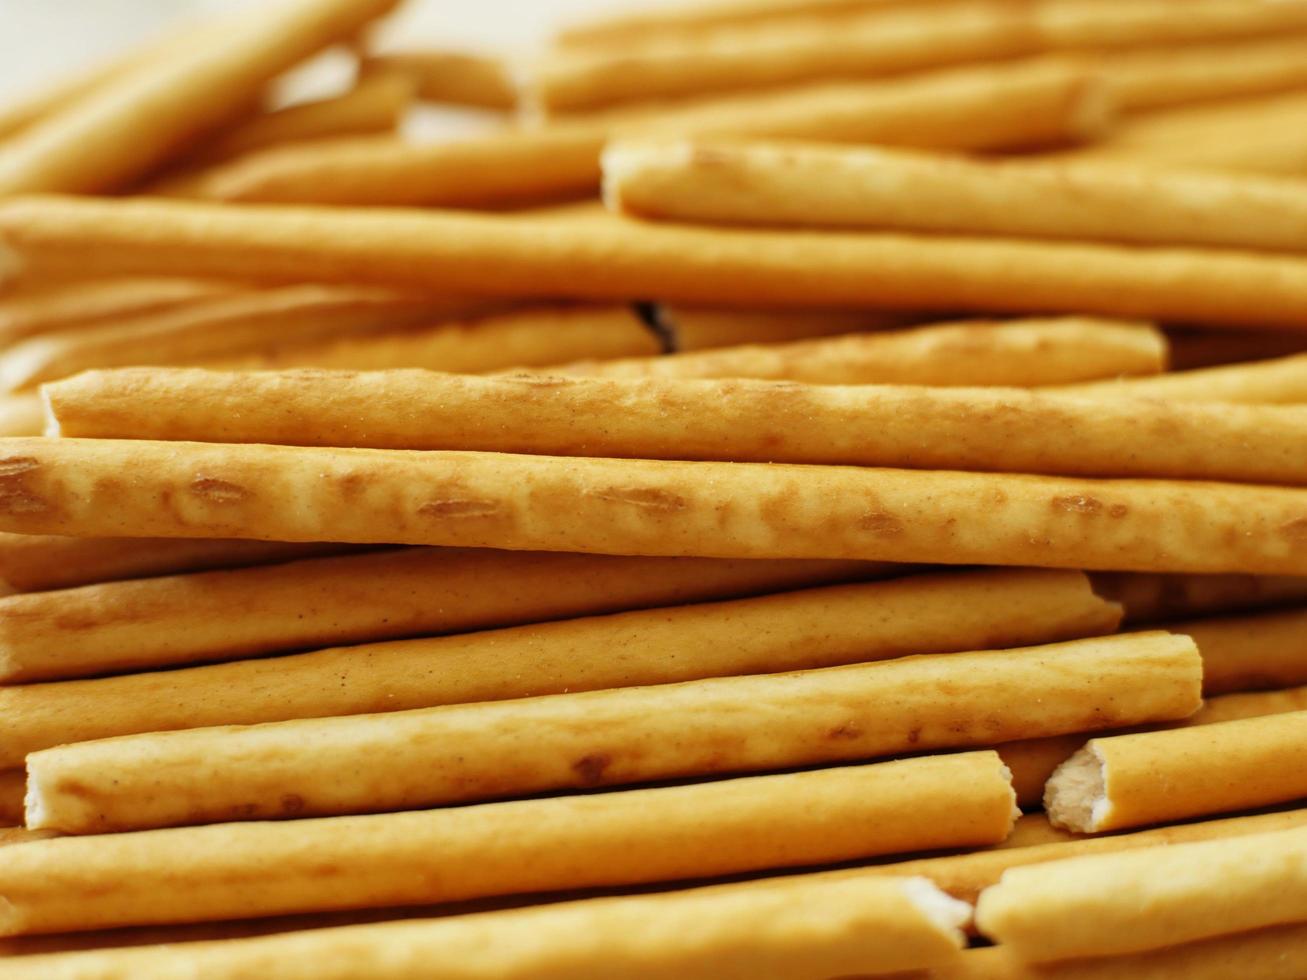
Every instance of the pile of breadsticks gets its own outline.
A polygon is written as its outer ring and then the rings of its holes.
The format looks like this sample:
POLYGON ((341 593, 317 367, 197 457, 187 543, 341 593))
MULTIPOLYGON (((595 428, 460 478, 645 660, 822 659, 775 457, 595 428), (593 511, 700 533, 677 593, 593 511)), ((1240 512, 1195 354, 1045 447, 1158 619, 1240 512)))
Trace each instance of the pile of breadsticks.
POLYGON ((401 46, 381 33, 395 0, 276 0, 168 35, 0 113, 0 823, 0 977, 39 980, 821 980, 858 975, 967 980, 1300 980, 1307 975, 1307 0, 707 0, 569 28, 531 59, 401 46), (276 103, 285 72, 339 44, 358 62, 353 86, 316 102, 276 103), (483 114, 483 135, 419 141, 407 123, 443 104, 483 114))

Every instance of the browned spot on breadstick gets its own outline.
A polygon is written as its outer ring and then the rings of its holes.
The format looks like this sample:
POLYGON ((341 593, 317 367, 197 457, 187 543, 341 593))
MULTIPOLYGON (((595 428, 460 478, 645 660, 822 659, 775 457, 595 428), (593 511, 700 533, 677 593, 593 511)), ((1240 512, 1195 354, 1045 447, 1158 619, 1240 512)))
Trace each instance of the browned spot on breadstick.
POLYGON ((1124 504, 1114 504, 1109 507, 1108 512, 1110 517, 1119 519, 1123 518, 1129 514, 1129 507, 1124 504))
POLYGON ((431 517, 486 517, 498 515, 503 509, 501 502, 491 500, 482 500, 470 498, 449 498, 451 499, 435 500, 422 505, 418 510, 419 515, 431 517))
POLYGON ((29 472, 39 467, 39 461, 33 457, 9 457, 0 460, 0 478, 9 478, 29 472))
POLYGON ((1281 535, 1293 543, 1307 543, 1307 517, 1302 517, 1283 524, 1279 529, 1281 535))
POLYGON ((827 737, 831 739, 855 739, 861 737, 862 733, 861 729, 854 723, 848 722, 831 729, 827 733, 827 737))
POLYGON ((861 519, 860 526, 864 529, 884 537, 891 537, 901 535, 905 528, 902 520, 891 513, 877 511, 867 515, 861 519))
POLYGON ((47 510, 49 505, 45 500, 33 492, 27 482, 27 476, 39 468, 39 461, 33 457, 21 456, 0 459, 0 509, 10 513, 37 513, 47 510))
POLYGON ((600 783, 611 760, 607 754, 598 753, 584 756, 573 763, 572 768, 579 776, 584 784, 591 785, 600 783))
POLYGON ((609 487, 604 489, 592 491, 589 494, 604 500, 628 503, 640 508, 652 511, 671 512, 686 509, 688 502, 682 495, 655 488, 631 487, 609 487))
POLYGON ((1101 514, 1104 508, 1102 502, 1092 496, 1082 495, 1053 497, 1051 503, 1054 510, 1091 515, 1101 514))
POLYGON ((281 808, 284 813, 290 815, 296 814, 303 810, 305 805, 305 801, 303 797, 297 794, 290 793, 283 796, 281 800, 281 808))
POLYGON ((189 488, 192 493, 203 498, 212 503, 218 504, 239 503, 253 496, 252 492, 237 484, 217 478, 202 476, 197 476, 191 483, 189 488))

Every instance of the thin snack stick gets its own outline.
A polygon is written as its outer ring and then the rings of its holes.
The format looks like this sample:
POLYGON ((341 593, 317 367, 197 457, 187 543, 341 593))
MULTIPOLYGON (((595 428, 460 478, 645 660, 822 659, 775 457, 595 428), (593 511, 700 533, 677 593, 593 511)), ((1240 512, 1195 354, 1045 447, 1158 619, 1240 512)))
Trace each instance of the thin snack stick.
POLYGON ((1307 404, 1307 353, 1272 360, 1164 374, 1149 378, 1128 378, 1079 384, 1061 389, 1068 393, 1090 397, 1128 397, 1153 398, 1167 402, 1198 401, 1255 404, 1307 404))
POLYGON ((710 224, 884 229, 1096 241, 1216 246, 1293 252, 1302 250, 1302 228, 1307 225, 1307 191, 1294 181, 1265 178, 1038 162, 987 161, 889 150, 701 140, 617 142, 603 153, 605 198, 612 209, 647 218, 710 224))
POLYGON ((864 142, 946 149, 997 149, 1067 142, 1099 135, 1108 124, 1110 113, 1101 84, 1078 65, 1038 61, 1027 64, 983 66, 930 73, 898 82, 857 82, 819 85, 740 98, 707 101, 683 108, 577 120, 425 145, 380 138, 346 140, 266 151, 212 170, 193 191, 201 196, 237 201, 334 203, 339 204, 480 206, 527 203, 598 189, 602 146, 614 134, 649 131, 864 142))
MULTIPOLYGON (((982 609, 941 614, 947 577, 904 582, 902 588, 857 586, 816 589, 761 598, 587 618, 458 636, 367 645, 159 673, 143 673, 105 679, 24 685, 0 689, 6 725, 0 764, 20 764, 28 753, 57 745, 129 734, 371 713, 812 668, 974 648, 977 642, 1040 642, 1106 631, 1113 617, 1109 606, 1090 610, 1040 609, 1041 602, 1067 600, 1053 582, 1043 586, 1039 572, 962 581, 954 589, 957 604, 975 599, 982 609), (1019 627, 1005 623, 994 605, 1004 599, 1010 604, 1030 602, 1032 621, 1019 627), (823 614, 849 616, 822 632, 823 614), (1023 580, 1032 584, 1027 594, 1017 591, 1023 580)), ((52 668, 56 676, 78 673, 75 666, 52 668)))
POLYGON ((99 200, 46 197, 0 204, 0 232, 21 260, 75 264, 106 274, 150 269, 167 274, 315 281, 330 278, 490 296, 527 297, 565 293, 575 298, 619 300, 656 294, 670 301, 810 307, 858 307, 934 310, 943 305, 988 310, 1139 316, 1219 325, 1302 330, 1307 327, 1307 261, 1299 257, 1211 250, 911 235, 900 233, 781 232, 660 225, 616 220, 547 223, 539 219, 402 210, 299 208, 269 205, 244 207, 157 200, 99 200))
POLYGON ((361 67, 366 77, 376 74, 397 74, 411 79, 420 98, 428 102, 505 111, 513 110, 517 102, 517 89, 502 58, 473 52, 423 49, 371 53, 364 57, 361 67))
POLYGON ((995 753, 983 752, 660 788, 531 800, 399 814, 276 823, 245 823, 88 839, 48 841, 11 851, 0 865, 0 884, 10 903, 0 915, 0 932, 7 935, 451 901, 496 895, 707 877, 749 870, 800 866, 915 850, 996 843, 1006 837, 1013 820, 1012 790, 995 753), (161 876, 186 874, 186 896, 160 889, 161 876), (326 863, 330 863, 332 887, 321 887, 326 863))
MULTIPOLYGON (((1019 803, 1022 807, 1038 807, 1045 796, 1045 786, 1056 770, 1084 748, 1088 740, 1082 735, 1067 735, 1010 743, 996 747, 1011 771, 1019 803)), ((1169 728, 1216 724, 1228 721, 1307 711, 1307 688, 1299 687, 1286 690, 1228 694, 1210 699, 1197 713, 1182 721, 1154 727, 1169 728)), ((1116 827, 1077 828, 1081 830, 1120 829, 1116 827)), ((1255 804, 1228 808, 1224 809, 1252 808, 1255 804)), ((1186 814, 1191 817, 1213 810, 1186 814)), ((1166 783, 1166 792, 1171 792, 1172 784, 1166 783)), ((1201 648, 1206 666, 1206 650, 1201 648)), ((1142 822, 1164 822, 1160 819, 1142 822)))
MULTIPOLYGON (((550 367, 550 374, 620 378, 753 378, 827 384, 907 384, 941 386, 991 386, 1033 387, 1073 383, 1070 378, 1150 375, 1165 370, 1167 342, 1155 329, 1144 324, 1076 317, 985 322, 981 321, 937 324, 907 329, 787 343, 771 343, 771 335, 759 337, 757 344, 704 351, 708 347, 775 326, 739 321, 726 313, 708 322, 698 312, 687 318, 678 308, 669 314, 680 352, 670 356, 600 360, 550 367)), ((825 330, 821 315, 793 314, 796 327, 814 322, 825 330)))
MULTIPOLYGON (((902 568, 854 562, 736 562, 708 559, 653 559, 543 553, 406 549, 220 572, 200 573, 10 597, 0 601, 1 680, 14 681, 65 679, 129 669, 233 659, 271 652, 485 629, 793 589, 892 574, 902 568), (233 622, 232 608, 242 608, 242 616, 233 622)), ((1072 573, 1043 573, 1032 578, 1019 573, 998 573, 994 585, 1009 580, 1038 591, 1046 579, 1048 595, 1034 600, 1030 616, 1047 601, 1045 627, 1071 630, 1056 639, 1113 629, 1119 608, 1094 596, 1072 573)), ((997 611, 977 611, 976 625, 998 628, 997 611)), ((914 579, 922 595, 932 594, 932 578, 914 579)), ((1040 627, 1034 626, 1032 643, 1040 640, 1040 627)))
POLYGON ((1245 612, 1279 606, 1307 603, 1307 577, 1289 577, 1230 575, 1192 575, 1095 573, 1090 579, 1097 594, 1123 604, 1127 624, 1155 623, 1198 616, 1245 612))
POLYGON ((1263 688, 1276 688, 1307 683, 1307 609, 1299 607, 1249 615, 1199 619, 1175 624, 1167 627, 1194 637, 1203 651, 1205 667, 1204 690, 1208 695, 1263 688))
POLYGON ((81 536, 217 537, 372 544, 421 544, 676 557, 839 558, 927 563, 1279 574, 1307 574, 1307 492, 1294 488, 1139 480, 1103 480, 817 466, 659 461, 106 440, 9 439, 0 443, 0 531, 81 536))
POLYGON ((41 399, 35 392, 0 397, 0 436, 10 437, 17 436, 34 436, 43 434, 45 423, 45 412, 41 399))
POLYGON ((1307 796, 1307 767, 1302 756, 1307 728, 1307 709, 1170 730, 1092 738, 1050 776, 1043 799, 1052 823, 1075 831, 1097 833, 1288 802, 1307 796))
POLYGON ((92 367, 183 362, 257 349, 274 340, 315 340, 335 335, 378 332, 427 322, 445 315, 465 313, 479 305, 468 300, 440 298, 367 287, 303 285, 248 292, 198 301, 176 308, 30 338, 0 352, 0 386, 15 392, 92 367))
POLYGON ((60 283, 0 299, 0 344, 7 345, 34 335, 72 328, 91 323, 154 312, 188 303, 233 294, 242 288, 237 284, 211 280, 156 278, 129 278, 60 283))
POLYGON ((1295 407, 1186 403, 1168 405, 1152 400, 1091 399, 1010 389, 811 385, 748 380, 562 378, 531 375, 487 377, 418 371, 254 373, 144 368, 88 372, 44 387, 48 436, 423 450, 470 450, 562 456, 823 464, 1118 477, 1159 477, 1307 486, 1307 410, 1295 407))
POLYGON ((1020 959, 1038 962, 1139 952, 1259 928, 1307 920, 1307 899, 1303 885, 1307 853, 1307 827, 1235 838, 1155 847, 1130 853, 1080 857, 1039 868, 1013 868, 979 897, 976 922, 982 933, 1008 946, 1020 959))
POLYGON ((473 373, 546 366, 576 358, 598 358, 600 364, 611 358, 651 357, 660 353, 660 342, 628 305, 530 305, 521 309, 454 319, 426 327, 332 339, 303 344, 275 345, 263 351, 198 360, 206 366, 239 370, 302 368, 373 370, 406 367, 473 373))
POLYGON ((97 87, 86 97, 23 130, 0 149, 0 195, 39 191, 93 192, 113 189, 141 176, 176 152, 187 140, 223 122, 258 93, 267 80, 315 52, 348 35, 396 5, 391 0, 285 0, 273 8, 234 17, 187 38, 166 55, 154 57, 97 87))
POLYGON ((194 970, 213 980, 258 976, 267 980, 302 980, 310 964, 314 980, 350 980, 364 975, 375 980, 540 980, 592 976, 596 963, 616 975, 654 980, 684 980, 688 977, 741 977, 858 974, 934 966, 955 961, 965 940, 959 928, 970 920, 970 907, 944 896, 925 879, 810 882, 798 879, 756 883, 727 895, 686 891, 653 896, 595 899, 535 909, 495 912, 435 921, 355 926, 179 946, 63 954, 10 961, 14 980, 106 977, 110 974, 159 977, 176 970, 194 970))
POLYGON ((48 749, 28 755, 27 825, 36 828, 85 833, 190 823, 404 809, 552 790, 789 767, 1112 727, 1187 716, 1199 706, 1201 660, 1190 639, 1157 632, 995 652, 942 654, 792 673, 723 678, 371 715, 133 735, 48 749))

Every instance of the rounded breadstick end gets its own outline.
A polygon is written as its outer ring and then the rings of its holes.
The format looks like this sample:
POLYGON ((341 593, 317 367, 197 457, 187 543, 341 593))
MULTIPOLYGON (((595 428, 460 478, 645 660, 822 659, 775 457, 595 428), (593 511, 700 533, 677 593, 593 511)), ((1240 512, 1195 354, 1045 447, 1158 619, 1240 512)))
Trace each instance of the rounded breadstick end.
POLYGON ((607 145, 601 155, 602 182, 601 194, 604 205, 610 212, 633 214, 644 213, 637 203, 629 199, 625 191, 634 182, 641 180, 657 182, 658 169, 678 169, 690 167, 695 157, 695 147, 688 141, 660 143, 643 143, 635 141, 618 141, 607 145))
POLYGON ((904 879, 901 883, 902 892, 906 900, 929 921, 960 950, 966 946, 967 940, 964 930, 970 926, 973 916, 973 908, 969 903, 957 899, 942 890, 929 878, 919 876, 904 879))
POLYGON ((1044 797, 1044 805, 1049 819, 1053 826, 1079 833, 1094 833, 1101 828, 1110 811, 1110 803, 1106 789, 1106 763, 1092 741, 1059 766, 1047 782, 1044 797))

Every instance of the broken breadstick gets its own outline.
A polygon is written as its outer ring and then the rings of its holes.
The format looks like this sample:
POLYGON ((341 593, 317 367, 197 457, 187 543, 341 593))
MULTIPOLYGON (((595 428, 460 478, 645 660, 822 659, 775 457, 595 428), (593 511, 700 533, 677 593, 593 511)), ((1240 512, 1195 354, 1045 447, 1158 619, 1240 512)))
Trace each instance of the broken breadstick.
POLYGON ((1008 835, 1013 819, 1012 789, 994 752, 980 752, 678 786, 519 801, 374 816, 221 825, 83 839, 62 838, 11 851, 0 864, 0 885, 9 902, 0 913, 0 934, 43 933, 127 925, 243 918, 299 912, 443 902, 487 896, 710 877, 752 870, 804 866, 878 855, 996 843, 1008 835), (169 891, 162 882, 180 872, 187 876, 185 895, 169 891), (322 887, 325 866, 330 865, 331 887, 322 887))
POLYGON ((829 558, 930 563, 1282 574, 1307 574, 1307 492, 1296 488, 1148 480, 1104 480, 847 467, 522 456, 493 453, 431 452, 106 440, 20 439, 0 440, 0 531, 80 536, 219 537, 370 544, 421 544, 672 557, 829 558))
POLYGON ((168 53, 155 55, 97 86, 73 103, 24 129, 0 148, 0 195, 39 191, 95 192, 115 189, 140 177, 175 153, 187 140, 229 119, 234 110, 239 110, 275 75, 353 32, 395 6, 395 0, 283 0, 277 5, 226 19, 202 33, 189 34, 168 53))
POLYGON ((1011 650, 933 655, 792 673, 722 678, 380 714, 134 735, 48 749, 28 755, 27 826, 82 834, 226 820, 375 812, 563 789, 789 767, 1129 725, 1185 717, 1199 707, 1201 662, 1191 639, 1155 632, 1011 650))
POLYGON ((1057 768, 1047 783, 1043 802, 1053 824, 1078 832, 1095 833, 1283 803, 1307 796, 1307 761, 1302 756, 1307 740, 1307 709, 1168 730, 1094 738, 1057 768))
POLYGON ((81 266, 86 275, 151 270, 160 274, 313 281, 326 278, 477 295, 522 298, 563 293, 578 299, 621 300, 654 294, 670 301, 747 305, 938 310, 942 305, 985 310, 1137 316, 1230 326, 1294 329, 1307 328, 1307 258, 1193 248, 1143 249, 1118 245, 910 235, 899 233, 776 232, 653 224, 615 219, 571 221, 394 209, 244 207, 162 200, 33 197, 0 204, 0 234, 23 262, 81 266))
POLYGON ((111 974, 158 977, 175 970, 197 971, 210 980, 257 976, 264 980, 292 980, 309 963, 317 980, 482 980, 540 980, 547 976, 578 978, 590 974, 598 963, 613 975, 651 980, 684 980, 688 977, 751 977, 880 973, 947 964, 958 958, 971 908, 945 896, 925 879, 873 879, 825 882, 798 877, 751 883, 724 895, 714 889, 679 891, 654 896, 604 898, 435 920, 314 929, 258 938, 11 958, 6 967, 13 979, 61 980, 103 978, 111 974))
POLYGON ((1013 868, 980 896, 975 917, 980 932, 1009 948, 1019 959, 1038 962, 1133 953, 1281 924, 1307 921, 1307 894, 1303 886, 1307 857, 1307 828, 1075 858, 1038 867, 1013 868))
POLYGON ((418 371, 245 373, 173 368, 92 371, 43 387, 49 436, 420 450, 465 450, 562 456, 823 464, 1091 476, 1219 480, 1307 486, 1307 408, 1081 398, 1011 389, 812 385, 751 380, 561 378, 533 375, 487 377, 418 371))
POLYGON ((1093 397, 1112 397, 1116 396, 1152 398, 1168 402, 1191 401, 1211 401, 1252 404, 1307 404, 1307 353, 1270 360, 1163 374, 1147 378, 1125 378, 1070 385, 1062 389, 1068 393, 1093 397))
MULTIPOLYGON (((173 671, 59 683, 28 684, 0 689, 0 708, 7 719, 0 764, 20 764, 28 753, 57 745, 129 734, 396 711, 459 703, 480 702, 870 662, 912 655, 1061 640, 1106 632, 1115 618, 1111 605, 1094 602, 1071 573, 1021 572, 912 578, 896 583, 818 588, 751 599, 639 611, 437 638, 367 645, 173 671), (1024 610, 1019 625, 1011 610, 1024 610)), ((610 604, 635 604, 640 559, 631 559, 627 592, 615 582, 604 595, 610 604)), ((65 665, 47 655, 48 669, 25 671, 23 678, 77 675, 82 645, 65 665)), ((81 658, 83 674, 110 659, 94 650, 81 658)), ((564 572, 568 563, 545 558, 537 567, 564 572)), ((515 585, 513 576, 490 576, 501 592, 515 585)), ((695 599, 691 572, 679 596, 695 599)), ((569 597, 556 587, 551 594, 557 608, 569 597)), ((147 658, 128 652, 118 660, 142 662, 147 658)), ((583 558, 572 564, 587 572, 583 558)))

